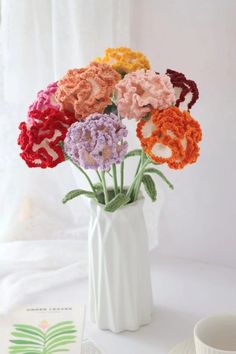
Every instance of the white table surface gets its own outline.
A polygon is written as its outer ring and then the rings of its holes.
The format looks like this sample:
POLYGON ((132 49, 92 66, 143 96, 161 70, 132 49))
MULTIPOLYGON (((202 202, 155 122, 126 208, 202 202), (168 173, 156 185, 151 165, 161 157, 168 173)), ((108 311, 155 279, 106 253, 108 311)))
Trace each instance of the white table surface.
MULTIPOLYGON (((236 269, 227 268, 205 264, 187 260, 161 256, 155 250, 151 255, 151 261, 154 299, 155 307, 152 322, 150 325, 143 327, 137 332, 127 332, 119 334, 113 334, 108 331, 100 331, 87 319, 86 323, 85 336, 93 339, 103 354, 163 354, 168 353, 171 348, 180 341, 185 339, 191 337, 194 324, 202 317, 210 314, 217 313, 236 312, 236 269)), ((58 304, 66 304, 76 302, 87 303, 88 291, 87 280, 82 280, 75 283, 67 283, 66 286, 54 288, 41 293, 34 297, 34 302, 41 304, 49 304, 55 302, 56 298, 58 304)))

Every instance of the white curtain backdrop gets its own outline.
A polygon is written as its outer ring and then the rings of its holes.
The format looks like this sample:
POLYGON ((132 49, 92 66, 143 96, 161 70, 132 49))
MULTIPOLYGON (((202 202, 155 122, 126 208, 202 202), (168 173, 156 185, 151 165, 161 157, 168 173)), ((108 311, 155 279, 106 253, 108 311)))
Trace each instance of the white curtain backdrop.
POLYGON ((235 162, 236 140, 236 28, 236 0, 136 0, 134 4, 131 28, 131 45, 142 49, 150 59, 154 68, 163 73, 167 67, 182 72, 197 82, 200 93, 200 98, 191 111, 192 116, 200 121, 203 131, 203 140, 201 144, 201 155, 197 163, 180 171, 175 171, 162 167, 175 186, 175 190, 167 195, 161 218, 159 248, 162 253, 225 266, 236 267, 236 209, 235 205, 236 187, 236 166, 235 162))
POLYGON ((116 45, 121 42, 129 46, 129 7, 125 0, 112 1, 108 0, 98 1, 88 0, 1 0, 1 86, 0 175, 1 179, 0 190, 0 241, 4 242, 0 247, 0 295, 1 305, 0 312, 8 311, 11 307, 26 297, 66 281, 82 278, 86 273, 87 254, 86 250, 89 215, 86 204, 76 200, 65 206, 60 203, 65 193, 79 185, 83 187, 85 182, 79 174, 74 174, 68 163, 63 164, 52 170, 29 169, 19 157, 16 142, 19 122, 25 119, 27 108, 34 98, 37 92, 51 82, 61 77, 70 68, 85 66, 97 55, 101 55, 106 47, 116 45), (21 293, 21 298, 17 295, 21 293))
MULTIPOLYGON (((65 206, 60 201, 68 190, 73 189, 77 182, 80 186, 85 183, 82 176, 73 174, 68 163, 62 164, 54 169, 43 170, 27 168, 24 162, 20 160, 16 143, 18 123, 25 118, 28 105, 34 100, 37 91, 45 87, 49 83, 61 77, 70 68, 85 66, 95 57, 102 54, 105 48, 111 46, 130 45, 130 2, 123 0, 116 1, 106 0, 95 1, 79 0, 21 0, 2 0, 2 30, 3 74, 3 98, 5 107, 2 119, 4 126, 2 133, 5 138, 1 139, 3 146, 2 153, 6 158, 4 164, 4 173, 1 185, 1 198, 4 202, 1 207, 0 241, 32 239, 55 239, 81 237, 86 236, 89 214, 85 204, 81 208, 81 201, 76 201, 65 206), (10 160, 7 153, 11 155, 10 160)), ((135 140, 134 136, 135 128, 133 124, 131 131, 131 148, 135 140)), ((156 228, 156 223, 150 225, 151 229, 156 228)))
MULTIPOLYGON (((3 63, 3 88, 5 109, 1 119, 3 123, 1 153, 5 158, 1 168, 4 172, 1 184, 1 209, 0 240, 65 238, 78 237, 78 226, 81 230, 87 225, 88 214, 84 207, 78 209, 79 202, 62 206, 61 199, 68 190, 72 189, 76 182, 68 163, 62 164, 55 169, 46 170, 28 169, 23 161, 19 160, 16 142, 18 122, 24 120, 28 106, 34 99, 36 92, 43 88, 49 83, 59 78, 70 68, 87 65, 94 57, 103 52, 105 47, 118 44, 120 36, 125 44, 129 45, 129 7, 122 1, 50 0, 21 0, 2 1, 2 41, 3 63), (125 16, 120 17, 121 6, 125 7, 125 16)), ((79 174, 77 183, 83 183, 83 179, 79 174)))
MULTIPOLYGON (((18 300, 17 293, 28 294, 44 289, 47 285, 47 271, 53 285, 64 281, 63 272, 55 272, 55 263, 59 269, 64 267, 63 258, 59 261, 64 249, 66 260, 72 264, 69 279, 76 279, 85 274, 87 235, 89 211, 85 200, 78 199, 63 206, 61 202, 64 194, 78 185, 83 188, 87 185, 82 176, 75 172, 69 163, 61 164, 53 169, 42 170, 38 169, 28 169, 25 163, 18 156, 17 138, 19 122, 25 119, 28 105, 34 100, 37 92, 51 82, 61 77, 70 68, 85 66, 95 57, 101 55, 106 47, 119 46, 130 46, 130 21, 131 1, 121 0, 1 0, 1 104, 0 171, 1 182, 0 187, 0 258, 1 276, 6 278, 0 285, 1 302, 3 303, 2 312, 18 300), (38 280, 38 287, 32 286, 38 280)), ((155 209, 150 208, 150 201, 146 202, 147 217, 152 221, 147 223, 150 237, 150 249, 157 244, 157 226, 163 195, 160 188, 159 203, 155 209)), ((131 149, 137 142, 135 135, 135 125, 130 123, 131 149)), ((131 177, 130 168, 127 172, 127 178, 131 177)))
MULTIPOLYGON (((65 193, 77 184, 83 185, 84 181, 80 175, 75 176, 67 163, 63 164, 52 170, 28 169, 18 156, 16 140, 18 134, 17 127, 20 121, 24 119, 28 107, 38 91, 62 75, 69 68, 86 65, 94 57, 102 54, 106 47, 125 45, 144 52, 150 59, 153 68, 163 72, 168 68, 181 71, 198 83, 200 91, 200 99, 192 111, 193 116, 201 121, 204 137, 201 156, 198 163, 181 171, 171 171, 162 167, 175 186, 175 191, 167 193, 165 188, 159 181, 159 204, 151 205, 148 201, 146 207, 150 234, 156 241, 158 214, 165 194, 167 195, 160 222, 161 232, 160 252, 193 259, 235 267, 235 230, 236 210, 234 201, 236 172, 235 164, 236 128, 235 112, 236 70, 235 62, 236 54, 236 27, 235 22, 236 4, 235 0, 201 0, 197 1, 181 0, 8 0, 2 0, 1 19, 2 57, 0 101, 1 99, 0 160, 0 241, 19 241, 18 255, 23 240, 30 240, 35 251, 39 246, 38 240, 57 240, 58 244, 64 239, 78 240, 78 259, 85 261, 84 251, 89 214, 86 205, 76 200, 65 206, 60 203, 65 193)), ((136 144, 134 126, 130 123, 131 148, 136 144)), ((1 244, 3 252, 16 252, 16 247, 9 248, 9 244, 1 244)))

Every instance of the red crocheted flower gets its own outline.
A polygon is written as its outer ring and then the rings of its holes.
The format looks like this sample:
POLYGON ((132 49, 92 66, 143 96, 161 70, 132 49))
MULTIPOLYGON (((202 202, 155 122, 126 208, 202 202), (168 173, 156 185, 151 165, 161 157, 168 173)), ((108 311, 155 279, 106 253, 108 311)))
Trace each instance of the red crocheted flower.
POLYGON ((19 126, 20 131, 21 131, 18 139, 18 143, 23 151, 19 154, 29 167, 42 167, 40 168, 54 167, 64 160, 64 153, 59 143, 64 141, 69 126, 76 121, 74 115, 67 112, 60 112, 54 109, 50 108, 42 112, 37 110, 35 110, 30 112, 31 124, 22 121, 19 126))
POLYGON ((182 112, 176 107, 170 107, 162 111, 154 111, 148 121, 141 120, 137 126, 137 135, 146 154, 154 161, 158 163, 167 163, 170 168, 176 169, 180 169, 187 165, 196 162, 199 155, 199 148, 198 144, 202 138, 202 134, 200 126, 198 122, 192 118, 188 112, 182 112))
POLYGON ((198 99, 199 97, 199 93, 198 88, 196 83, 192 80, 187 79, 184 74, 181 73, 170 69, 167 69, 166 73, 170 78, 172 84, 174 88, 176 97, 177 98, 175 106, 180 108, 181 103, 185 103, 185 105, 184 109, 186 109, 190 110, 195 103, 198 99))

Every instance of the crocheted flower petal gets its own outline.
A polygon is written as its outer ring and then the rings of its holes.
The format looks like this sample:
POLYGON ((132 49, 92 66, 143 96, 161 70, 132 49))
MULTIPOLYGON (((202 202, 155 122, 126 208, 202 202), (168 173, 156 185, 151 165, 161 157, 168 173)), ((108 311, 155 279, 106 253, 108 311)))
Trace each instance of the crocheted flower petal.
POLYGON ((80 164, 80 165, 86 169, 97 169, 99 166, 97 162, 92 155, 92 154, 85 150, 82 150, 80 154, 80 160, 79 158, 80 164))
POLYGON ((108 115, 96 113, 87 117, 86 120, 74 123, 69 129, 64 143, 64 147, 66 152, 74 162, 86 169, 93 169, 97 170, 99 168, 103 170, 109 169, 113 163, 120 163, 124 158, 127 151, 128 144, 122 140, 127 136, 127 129, 119 118, 113 114, 108 115))
MULTIPOLYGON (((58 111, 59 107, 59 103, 56 101, 55 94, 57 90, 57 82, 53 82, 46 87, 46 89, 40 91, 37 95, 37 99, 31 104, 29 108, 29 112, 36 110, 43 111, 49 108, 57 109, 58 111)), ((31 121, 29 116, 28 120, 31 121)))
POLYGON ((177 99, 176 102, 176 107, 180 107, 183 110, 190 110, 195 103, 198 99, 199 97, 199 93, 198 88, 196 83, 192 80, 187 79, 184 74, 181 73, 170 69, 167 69, 166 73, 170 78, 172 83, 175 90, 175 94, 177 99))
POLYGON ((111 97, 115 85, 120 78, 119 74, 107 64, 102 64, 93 62, 85 68, 69 70, 63 78, 58 81, 58 89, 56 93, 56 98, 60 104, 60 108, 63 110, 67 110, 75 114, 78 121, 93 113, 97 112, 102 113, 107 106, 111 104, 111 97))
POLYGON ((169 168, 179 169, 189 164, 196 162, 199 155, 199 148, 198 144, 202 138, 202 134, 200 126, 198 122, 192 118, 189 112, 182 112, 176 107, 170 107, 162 111, 153 111, 151 117, 148 122, 142 121, 138 123, 137 130, 137 134, 146 153, 157 163, 168 163, 169 168))
POLYGON ((115 86, 117 107, 119 112, 123 117, 132 118, 139 120, 153 109, 157 109, 162 110, 172 105, 175 101, 175 96, 173 86, 168 75, 159 75, 151 70, 143 71, 145 70, 139 70, 128 74, 115 86))
POLYGON ((150 140, 147 146, 143 147, 147 155, 154 161, 161 164, 166 162, 173 161, 175 160, 178 155, 179 149, 178 151, 178 146, 175 141, 171 139, 168 137, 162 138, 164 137, 160 138, 156 135, 154 135, 150 140))
POLYGON ((142 146, 145 146, 155 130, 156 130, 156 125, 154 124, 152 119, 151 118, 148 120, 142 120, 138 122, 136 132, 138 137, 140 141, 142 146))
POLYGON ((173 153, 170 147, 167 146, 162 144, 163 143, 155 142, 150 150, 151 154, 155 156, 157 160, 160 159, 170 159, 172 157, 173 153))
POLYGON ((197 143, 192 141, 188 139, 187 142, 186 148, 182 157, 180 155, 176 160, 168 162, 168 166, 173 169, 180 169, 184 168, 187 164, 191 164, 196 162, 199 155, 199 147, 197 143))
MULTIPOLYGON (((40 168, 54 167, 61 162, 64 161, 64 155, 61 147, 54 144, 56 138, 62 135, 59 131, 55 131, 54 136, 50 139, 44 139, 41 143, 37 144, 38 143, 33 143, 34 137, 33 133, 30 130, 26 131, 25 129, 25 134, 27 134, 29 140, 29 144, 27 146, 20 155, 24 159, 26 163, 29 167, 42 167, 40 168)), ((20 144, 20 142, 23 137, 21 135, 18 140, 20 144)))
POLYGON ((152 136, 152 134, 155 130, 156 128, 152 121, 152 119, 151 119, 147 121, 146 121, 142 128, 142 136, 145 140, 146 139, 152 136))
POLYGON ((59 144, 59 142, 63 141, 66 135, 68 127, 75 120, 73 116, 67 115, 54 109, 50 108, 42 112, 37 110, 30 112, 30 117, 32 120, 32 124, 29 124, 22 122, 19 127, 21 131, 18 139, 18 143, 21 147, 22 151, 20 155, 25 161, 29 167, 42 167, 40 168, 54 167, 61 162, 64 161, 64 154, 59 144))
POLYGON ((180 169, 184 168, 187 164, 191 164, 196 162, 198 158, 200 149, 198 144, 202 138, 202 134, 200 126, 198 122, 192 118, 188 112, 183 112, 184 121, 185 125, 185 134, 183 138, 178 141, 181 145, 179 155, 174 161, 168 162, 169 167, 175 169, 180 169))
POLYGON ((117 48, 107 48, 105 52, 105 56, 100 58, 101 57, 99 57, 94 60, 100 63, 105 63, 110 65, 121 74, 129 73, 140 69, 149 69, 150 65, 147 59, 141 52, 137 52, 133 51, 129 48, 121 47, 117 48))

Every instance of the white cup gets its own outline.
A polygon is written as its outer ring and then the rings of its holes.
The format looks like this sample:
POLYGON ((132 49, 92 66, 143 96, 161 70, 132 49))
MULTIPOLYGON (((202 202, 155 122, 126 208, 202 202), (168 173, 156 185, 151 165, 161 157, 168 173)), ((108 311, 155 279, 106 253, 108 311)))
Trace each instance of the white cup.
POLYGON ((201 320, 195 325, 194 330, 194 338, 195 344, 196 354, 236 354, 236 315, 232 315, 219 315, 206 318, 201 320))

